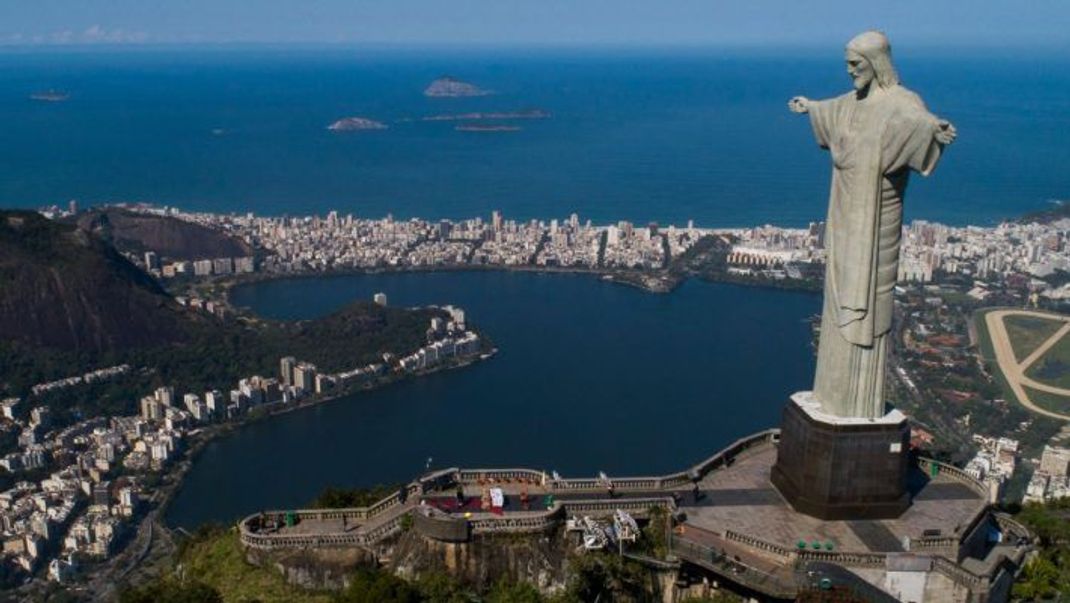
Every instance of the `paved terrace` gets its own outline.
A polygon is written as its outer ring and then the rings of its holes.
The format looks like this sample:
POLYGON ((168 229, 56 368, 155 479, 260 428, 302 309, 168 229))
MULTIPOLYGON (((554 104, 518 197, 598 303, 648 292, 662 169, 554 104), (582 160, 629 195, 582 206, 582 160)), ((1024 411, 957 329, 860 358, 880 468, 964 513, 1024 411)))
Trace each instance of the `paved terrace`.
MULTIPOLYGON (((993 549, 986 558, 961 560, 960 545, 989 519, 986 488, 959 469, 923 459, 913 475, 913 505, 900 517, 892 520, 824 521, 794 512, 769 482, 769 471, 775 461, 777 430, 769 430, 742 439, 686 471, 659 477, 611 478, 613 492, 599 478, 554 480, 543 472, 526 469, 446 469, 409 484, 404 491, 363 509, 275 511, 249 516, 239 524, 244 545, 260 549, 371 546, 401 531, 403 516, 415 513, 460 525, 461 534, 540 531, 559 526, 567 516, 606 516, 621 508, 641 518, 654 506, 681 511, 684 517, 673 532, 672 549, 678 556, 773 597, 793 597, 799 578, 797 568, 810 563, 828 562, 849 567, 884 567, 889 556, 908 551, 932 556, 933 568, 972 588, 982 588, 1005 556, 1020 559, 1027 547, 1006 545, 993 549), (480 496, 486 487, 501 487, 508 499, 500 514, 481 509, 480 496), (463 487, 464 501, 457 501, 456 486, 463 487), (286 526, 287 513, 296 521, 286 526), (522 493, 527 495, 527 504, 521 504, 522 493)), ((1006 517, 998 519, 1011 541, 1029 533, 1006 517)))
POLYGON ((904 537, 914 543, 932 541, 935 536, 950 537, 957 541, 987 509, 987 492, 977 484, 973 486, 944 470, 928 481, 919 469, 914 472, 914 494, 912 506, 899 518, 887 520, 847 521, 825 521, 795 512, 769 482, 770 470, 776 459, 776 448, 772 445, 759 447, 737 458, 730 470, 710 472, 699 482, 704 499, 686 508, 687 518, 685 525, 720 534, 736 533, 794 550, 799 541, 832 543, 832 550, 865 553, 903 552, 904 537))

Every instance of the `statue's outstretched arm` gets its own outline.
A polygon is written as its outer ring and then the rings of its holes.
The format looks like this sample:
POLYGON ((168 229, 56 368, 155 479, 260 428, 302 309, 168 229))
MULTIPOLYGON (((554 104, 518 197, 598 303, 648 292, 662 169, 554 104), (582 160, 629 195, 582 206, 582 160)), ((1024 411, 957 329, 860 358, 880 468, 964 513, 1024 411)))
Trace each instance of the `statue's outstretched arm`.
POLYGON ((934 137, 937 142, 943 145, 949 145, 954 142, 957 136, 957 131, 953 124, 951 124, 947 119, 938 119, 936 125, 936 130, 934 134, 934 137))
POLYGON ((808 113, 811 100, 803 96, 796 96, 788 101, 788 109, 794 113, 801 114, 808 113))

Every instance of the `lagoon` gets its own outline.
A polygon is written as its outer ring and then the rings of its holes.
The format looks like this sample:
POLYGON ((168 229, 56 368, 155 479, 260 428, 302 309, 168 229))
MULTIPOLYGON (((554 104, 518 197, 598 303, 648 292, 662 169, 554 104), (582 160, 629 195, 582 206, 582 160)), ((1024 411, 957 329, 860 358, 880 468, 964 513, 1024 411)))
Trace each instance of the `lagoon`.
POLYGON ((408 481, 430 466, 520 466, 557 471, 566 476, 664 473, 686 467, 743 435, 778 424, 781 406, 792 392, 810 387, 814 362, 808 318, 820 310, 817 294, 688 281, 671 294, 654 294, 582 275, 474 271, 330 276, 269 281, 238 287, 231 301, 267 317, 287 319, 312 318, 382 290, 393 305, 457 304, 465 308, 470 323, 492 339, 501 351, 494 358, 466 368, 417 378, 251 424, 206 446, 168 510, 168 524, 191 528, 206 522, 227 522, 260 509, 304 506, 328 485, 354 487, 408 481))

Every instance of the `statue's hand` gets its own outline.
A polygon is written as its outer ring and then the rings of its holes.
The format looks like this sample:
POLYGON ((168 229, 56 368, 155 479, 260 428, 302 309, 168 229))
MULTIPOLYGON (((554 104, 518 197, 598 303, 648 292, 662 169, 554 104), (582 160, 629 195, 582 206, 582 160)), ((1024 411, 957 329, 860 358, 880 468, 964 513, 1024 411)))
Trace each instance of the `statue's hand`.
POLYGON ((954 126, 948 121, 943 119, 939 119, 936 124, 936 130, 934 134, 934 137, 936 141, 943 145, 949 145, 954 142, 957 136, 957 131, 954 126))
POLYGON ((803 96, 796 96, 789 100, 788 107, 791 112, 800 114, 807 113, 809 110, 810 99, 803 96))

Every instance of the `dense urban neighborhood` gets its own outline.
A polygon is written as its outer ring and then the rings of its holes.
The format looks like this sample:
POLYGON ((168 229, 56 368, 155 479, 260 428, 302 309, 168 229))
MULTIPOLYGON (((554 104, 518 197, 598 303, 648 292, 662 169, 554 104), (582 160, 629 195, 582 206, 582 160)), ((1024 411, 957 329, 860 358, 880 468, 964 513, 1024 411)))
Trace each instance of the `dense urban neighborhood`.
MULTIPOLYGON (((330 373, 294 356, 280 357, 278 376, 250 375, 212 390, 187 392, 164 386, 142 395, 138 415, 89 417, 70 424, 54 425, 48 408, 34 399, 126 375, 141 368, 121 364, 34 385, 25 395, 0 402, 10 443, 0 460, 13 485, 0 495, 7 583, 45 570, 52 581, 66 581, 83 565, 104 561, 130 540, 146 510, 159 502, 161 479, 188 448, 189 442, 223 424, 240 421, 252 412, 274 412, 366 387, 398 374, 412 374, 475 357, 483 351, 479 335, 467 329, 463 309, 445 306, 446 318, 432 318, 424 347, 402 356, 384 355, 383 361, 330 373)), ((579 219, 514 221, 500 215, 457 221, 366 219, 337 215, 282 218, 185 212, 170 208, 128 204, 121 210, 196 224, 246 243, 250 255, 177 259, 153 250, 125 251, 128 258, 171 288, 177 304, 223 321, 235 317, 226 297, 200 297, 201 283, 317 272, 486 268, 584 271, 607 275, 669 274, 690 254, 714 241, 717 254, 700 256, 697 276, 769 284, 797 282, 805 288, 819 288, 824 255, 824 225, 818 222, 801 229, 774 227, 716 229, 619 223, 601 227, 579 219)), ((994 227, 953 227, 919 220, 905 226, 896 299, 898 322, 893 370, 903 409, 912 417, 912 446, 948 455, 990 488, 991 500, 1045 501, 1068 496, 1069 433, 1011 403, 983 356, 973 315, 988 306, 1057 308, 1070 294, 1070 218, 1044 222, 1007 222, 994 227)), ((42 212, 56 220, 73 212, 54 208, 42 212)), ((387 306, 386 294, 376 294, 374 303, 387 306)))

